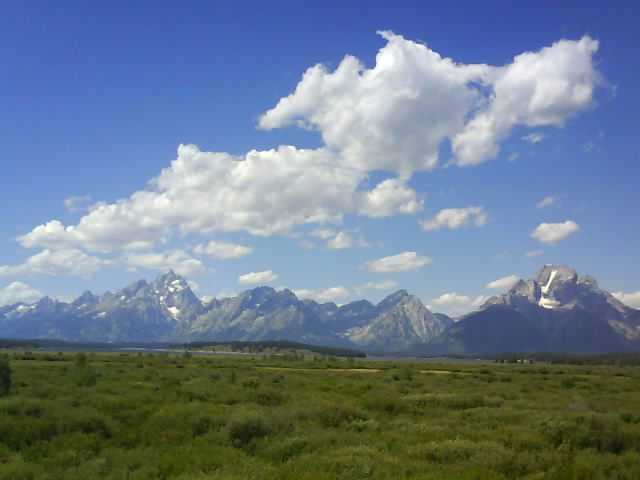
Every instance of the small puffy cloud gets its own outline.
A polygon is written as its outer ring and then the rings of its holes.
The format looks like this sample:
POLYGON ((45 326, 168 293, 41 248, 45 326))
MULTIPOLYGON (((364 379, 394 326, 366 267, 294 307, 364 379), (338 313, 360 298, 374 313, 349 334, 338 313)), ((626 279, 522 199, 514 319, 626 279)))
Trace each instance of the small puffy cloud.
POLYGON ((553 204, 557 201, 558 197, 556 196, 547 196, 542 200, 536 204, 537 209, 543 208, 547 206, 549 206, 553 204))
POLYGON ((20 302, 30 303, 36 301, 44 296, 42 293, 26 284, 19 281, 15 281, 3 288, 0 288, 0 306, 9 305, 20 302))
POLYGON ((623 303, 633 308, 640 309, 640 291, 636 291, 628 293, 618 292, 612 292, 612 295, 623 303))
POLYGON ((545 135, 535 132, 521 137, 524 141, 525 141, 533 144, 541 142, 545 137, 545 135))
POLYGON ((258 272, 252 272, 241 275, 238 278, 238 284, 263 284, 271 282, 278 278, 277 274, 270 270, 258 272))
POLYGON ((124 260, 129 266, 138 267, 165 272, 172 269, 177 273, 184 276, 197 275, 204 273, 207 269, 202 261, 192 257, 181 249, 177 249, 158 253, 153 252, 135 253, 129 253, 124 256, 124 260))
POLYGON ((375 260, 365 262, 362 268, 370 272, 377 272, 381 273, 388 272, 406 272, 418 270, 423 266, 431 263, 432 259, 425 256, 420 256, 414 251, 406 251, 399 254, 385 257, 375 260))
POLYGON ((64 204, 67 209, 70 213, 74 213, 83 210, 87 208, 91 198, 88 194, 84 196, 73 196, 68 198, 64 200, 64 204))
POLYGON ((479 227, 483 226, 487 223, 488 215, 483 207, 473 206, 463 208, 457 208, 443 209, 430 219, 419 222, 423 230, 429 231, 438 230, 442 228, 456 229, 472 225, 479 227))
POLYGON ((83 278, 87 278, 100 269, 107 261, 89 255, 78 249, 72 249, 52 250, 46 249, 30 257, 22 264, 10 266, 0 266, 0 277, 8 277, 21 275, 44 274, 58 276, 78 276, 83 278))
POLYGON ((508 276, 495 280, 486 284, 485 288, 489 289, 504 290, 508 290, 521 278, 515 275, 508 275, 508 276))
POLYGON ((476 309, 484 303, 489 297, 481 295, 482 296, 473 297, 459 294, 455 292, 449 292, 433 299, 429 303, 428 308, 452 315, 458 315, 466 313, 476 309))
POLYGON ((579 225, 573 221, 569 220, 561 223, 542 223, 529 235, 533 238, 541 242, 552 246, 564 240, 579 230, 579 225))
POLYGON ((422 209, 423 205, 423 201, 418 200, 416 192, 412 189, 408 187, 399 179, 388 179, 383 181, 372 190, 361 194, 359 198, 360 200, 359 212, 364 215, 372 217, 385 217, 394 215, 398 213, 407 214, 412 214, 422 209))
POLYGON ((519 157, 520 159, 520 153, 516 152, 514 152, 510 154, 508 158, 508 161, 512 163, 516 161, 519 157))
POLYGON ((195 254, 207 255, 219 259, 231 259, 240 258, 251 254, 253 250, 251 247, 248 247, 223 241, 211 241, 205 245, 199 244, 193 250, 195 254))
POLYGON ((349 297, 351 294, 348 289, 342 286, 334 287, 320 289, 301 289, 293 291, 296 296, 302 299, 312 299, 321 302, 334 302, 349 297))
POLYGON ((529 251, 525 253, 525 256, 528 257, 535 257, 540 255, 544 252, 541 250, 532 250, 534 251, 529 251))
POLYGON ((353 246, 354 242, 352 236, 345 232, 339 232, 332 238, 328 240, 326 246, 330 249, 340 249, 349 248, 353 246))

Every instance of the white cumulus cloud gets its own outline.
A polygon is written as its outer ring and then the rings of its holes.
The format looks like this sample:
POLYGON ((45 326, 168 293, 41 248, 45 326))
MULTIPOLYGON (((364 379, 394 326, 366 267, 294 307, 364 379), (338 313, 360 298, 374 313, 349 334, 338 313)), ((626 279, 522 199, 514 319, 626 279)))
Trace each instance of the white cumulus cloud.
POLYGON ((396 255, 384 257, 376 260, 368 261, 362 266, 363 269, 372 272, 405 272, 418 270, 423 266, 431 263, 432 259, 428 257, 419 255, 414 251, 406 251, 396 255))
POLYGON ((335 302, 341 299, 349 297, 351 294, 348 289, 342 286, 338 286, 336 287, 332 287, 321 289, 303 289, 293 290, 294 294, 301 299, 312 299, 321 302, 335 302))
POLYGON ((485 288, 489 289, 504 290, 508 290, 521 278, 515 275, 509 275, 502 278, 493 281, 486 284, 485 288))
POLYGON ((24 283, 19 281, 16 281, 11 283, 3 288, 0 288, 0 306, 5 305, 9 305, 20 302, 30 303, 36 301, 44 296, 41 292, 24 283))
POLYGON ((612 295, 623 303, 633 308, 640 309, 640 290, 638 291, 626 293, 622 292, 612 292, 612 295))
POLYGON ((569 220, 561 223, 542 223, 536 227, 536 229, 529 235, 533 238, 541 242, 552 246, 567 238, 572 234, 579 230, 579 225, 573 221, 569 220))
MULTIPOLYGON (((79 272, 85 276, 98 269, 103 261, 82 252, 124 252, 124 257, 142 265, 166 265, 166 254, 147 253, 176 235, 240 232, 261 236, 287 233, 313 223, 318 228, 340 224, 348 214, 377 218, 419 212, 425 201, 409 184, 413 172, 435 169, 443 142, 450 142, 453 158, 450 163, 460 166, 478 164, 496 156, 504 139, 517 127, 563 127, 567 120, 592 104, 593 92, 601 80, 592 60, 599 43, 587 36, 577 40, 561 40, 536 52, 523 52, 506 65, 464 64, 438 54, 425 45, 387 31, 379 33, 387 42, 376 54, 375 66, 369 67, 353 56, 345 56, 334 71, 319 63, 306 71, 293 92, 259 118, 259 127, 266 130, 294 125, 319 131, 325 145, 317 149, 303 149, 285 144, 270 150, 251 150, 243 155, 202 151, 194 145, 179 145, 176 158, 142 189, 112 203, 95 202, 77 223, 67 225, 53 218, 17 238, 23 247, 46 249, 32 262, 45 264, 57 255, 83 255, 79 266, 41 267, 46 271, 79 272), (394 172, 397 176, 366 187, 372 171, 394 172)), ((427 230, 485 224, 488 216, 482 207, 443 210, 434 217, 420 223, 427 230)), ((228 249, 200 244, 201 251, 211 255, 240 255, 242 249, 228 249)), ((200 271, 204 268, 182 251, 182 260, 176 259, 185 271, 200 271)), ((348 234, 336 235, 325 239, 328 247, 346 248, 348 234)), ((68 197, 64 204, 73 211, 91 200, 86 197, 68 197)), ((21 266, 0 266, 0 275, 14 274, 21 266)), ((366 244, 351 238, 351 245, 366 244)), ((535 132, 526 138, 535 139, 535 132)))
POLYGON ((0 266, 0 277, 13 277, 21 275, 44 274, 56 276, 77 276, 86 278, 102 268, 106 261, 96 257, 88 255, 84 252, 78 249, 68 249, 56 250, 44 249, 44 250, 28 258, 23 264, 8 266, 0 266))
POLYGON ((251 272, 238 276, 238 284, 263 284, 271 282, 277 279, 278 275, 271 270, 265 270, 267 271, 255 272, 251 272))
POLYGON ((244 157, 234 157, 225 153, 202 152, 195 145, 180 145, 176 159, 151 182, 155 189, 137 191, 130 197, 111 204, 97 204, 75 225, 66 226, 56 219, 38 226, 18 239, 24 247, 68 248, 81 247, 91 251, 106 252, 118 249, 147 246, 164 238, 176 230, 183 233, 242 232, 263 236, 287 232, 296 226, 311 223, 341 222, 344 214, 355 214, 375 217, 414 212, 419 206, 415 192, 399 180, 385 180, 368 191, 359 188, 367 174, 346 165, 327 149, 303 150, 290 146, 281 146, 277 150, 251 151, 244 157))
POLYGON ((201 244, 197 245, 193 250, 195 254, 207 255, 219 259, 232 259, 239 258, 252 254, 253 248, 224 241, 211 241, 205 245, 201 244))
POLYGON ((469 121, 462 132, 456 134, 452 141, 452 149, 455 155, 455 162, 461 166, 477 164, 496 156, 499 151, 499 142, 509 135, 514 126, 523 125, 531 127, 548 126, 563 127, 569 118, 592 104, 593 92, 599 81, 599 76, 594 67, 592 58, 598 47, 597 41, 585 36, 578 41, 561 40, 536 52, 526 52, 515 57, 512 63, 493 71, 491 96, 479 111, 469 121))
POLYGON ((348 248, 352 247, 354 243, 353 239, 349 233, 343 232, 339 232, 332 238, 327 241, 327 248, 332 249, 341 249, 348 248))
POLYGON ((405 177, 418 170, 430 170, 437 165, 440 146, 445 139, 451 140, 456 163, 461 166, 479 163, 495 157, 499 150, 499 142, 507 136, 515 125, 561 127, 569 117, 589 106, 598 77, 593 65, 592 57, 599 43, 586 36, 578 40, 562 40, 537 52, 526 52, 515 57, 512 63, 502 66, 460 63, 440 55, 423 44, 411 41, 391 32, 380 32, 387 43, 377 54, 375 66, 368 68, 353 56, 346 56, 333 72, 319 63, 306 71, 293 93, 283 98, 260 118, 259 126, 265 130, 293 125, 319 130, 327 147, 340 153, 349 164, 364 170, 394 170, 405 177))
POLYGON ((488 215, 483 207, 473 206, 463 208, 455 208, 443 209, 430 219, 419 222, 423 230, 429 231, 438 230, 443 228, 456 229, 472 225, 479 227, 483 226, 487 223, 488 215))

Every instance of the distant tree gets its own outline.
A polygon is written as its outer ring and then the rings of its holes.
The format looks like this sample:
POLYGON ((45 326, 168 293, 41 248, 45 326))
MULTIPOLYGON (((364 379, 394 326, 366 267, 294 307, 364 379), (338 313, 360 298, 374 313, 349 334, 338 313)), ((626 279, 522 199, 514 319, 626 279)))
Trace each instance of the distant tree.
POLYGON ((11 379, 11 372, 9 360, 9 355, 0 355, 0 397, 4 396, 9 394, 11 387, 12 380, 11 379))

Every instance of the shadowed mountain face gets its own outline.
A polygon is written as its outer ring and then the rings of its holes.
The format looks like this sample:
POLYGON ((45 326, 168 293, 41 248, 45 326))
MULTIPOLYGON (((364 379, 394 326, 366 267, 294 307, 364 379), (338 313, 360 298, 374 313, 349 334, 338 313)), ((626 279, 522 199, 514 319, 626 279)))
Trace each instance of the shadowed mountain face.
POLYGON ((194 295, 187 282, 181 277, 171 271, 150 282, 139 280, 114 293, 108 292, 100 297, 87 291, 71 303, 58 302, 45 298, 32 305, 17 304, 0 308, 0 337, 13 338, 56 338, 69 340, 110 342, 150 341, 243 340, 291 340, 338 346, 395 350, 399 351, 422 344, 442 332, 451 321, 447 316, 435 316, 415 297, 402 290, 391 295, 375 306, 364 299, 339 307, 332 303, 319 304, 310 300, 301 301, 289 290, 277 291, 270 287, 258 287, 231 298, 215 299, 205 305, 194 295))
POLYGON ((171 271, 150 282, 139 280, 118 291, 99 296, 87 291, 71 303, 57 302, 46 297, 31 305, 20 303, 0 308, 0 338, 54 338, 81 341, 118 342, 262 340, 286 340, 380 351, 422 351, 432 353, 494 353, 508 351, 550 351, 589 352, 637 350, 640 344, 640 312, 621 303, 609 293, 599 289, 594 278, 578 275, 568 266, 545 265, 533 279, 520 281, 505 294, 490 298, 478 311, 468 314, 455 323, 448 316, 430 312, 418 298, 403 290, 391 294, 376 305, 362 299, 342 306, 308 300, 301 301, 289 290, 277 291, 270 287, 258 287, 231 298, 216 299, 204 304, 195 296, 185 279, 171 271))
POLYGON ((491 298, 477 311, 463 317, 448 331, 430 344, 431 348, 441 350, 451 349, 462 352, 546 351, 593 352, 637 350, 640 338, 640 312, 623 304, 607 292, 599 289, 596 280, 589 276, 580 276, 570 267, 546 264, 533 279, 519 281, 505 294, 491 298))

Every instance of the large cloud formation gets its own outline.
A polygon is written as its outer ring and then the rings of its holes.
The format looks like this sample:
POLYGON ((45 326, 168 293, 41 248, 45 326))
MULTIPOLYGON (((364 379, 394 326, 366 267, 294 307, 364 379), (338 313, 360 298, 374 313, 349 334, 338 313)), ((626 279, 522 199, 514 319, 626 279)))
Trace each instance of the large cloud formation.
POLYGON ((440 147, 445 139, 451 142, 455 163, 461 166, 480 163, 497 156, 500 142, 517 125, 562 127, 568 118, 590 105, 598 76, 591 59, 599 43, 586 36, 577 41, 562 40, 537 52, 526 52, 515 57, 512 63, 501 67, 478 64, 465 65, 443 57, 426 46, 387 31, 379 34, 388 42, 377 54, 375 67, 368 69, 354 56, 346 56, 335 71, 331 72, 321 63, 308 69, 292 94, 284 98, 260 118, 259 126, 265 130, 293 125, 319 130, 328 148, 341 153, 346 163, 363 170, 391 170, 406 176, 417 170, 430 170, 438 164, 440 147))
POLYGON ((109 252, 118 249, 146 248, 176 229, 183 233, 242 232, 263 236, 287 232, 296 226, 311 223, 340 222, 345 214, 358 214, 375 217, 414 213, 422 207, 416 192, 397 179, 387 179, 368 191, 358 189, 366 174, 343 164, 325 149, 303 150, 290 146, 282 146, 276 150, 250 152, 242 159, 223 153, 202 152, 195 145, 180 145, 176 159, 153 180, 154 190, 143 190, 113 204, 98 204, 75 226, 66 226, 56 220, 40 225, 18 239, 24 247, 67 248, 82 247, 90 251, 109 252))
MULTIPOLYGON (((598 78, 592 59, 599 42, 586 36, 578 40, 561 40, 536 52, 521 53, 508 65, 462 64, 441 56, 423 44, 411 41, 391 32, 379 32, 387 43, 379 50, 374 67, 368 68, 353 56, 346 56, 333 72, 321 64, 307 69, 295 90, 260 117, 258 126, 265 130, 293 125, 319 130, 325 145, 315 150, 287 146, 235 156, 222 152, 206 152, 193 145, 179 145, 176 159, 153 180, 149 187, 113 203, 95 203, 76 225, 66 225, 54 219, 17 238, 23 247, 44 249, 42 255, 50 258, 55 251, 107 253, 124 250, 123 258, 135 266, 164 264, 169 260, 152 250, 176 234, 231 232, 242 232, 262 236, 285 233, 307 224, 340 224, 346 215, 381 217, 416 213, 423 208, 422 196, 407 184, 413 172, 429 170, 445 162, 463 167, 487 161, 498 154, 500 141, 509 135, 514 125, 562 127, 569 117, 590 106, 598 78), (365 189, 371 172, 379 169, 397 174, 365 189), (448 141, 454 158, 441 159, 441 148, 448 141)), ((469 224, 484 225, 487 215, 479 206, 474 209, 446 209, 423 228, 455 228, 469 224)), ((38 267, 44 258, 35 256, 31 266, 0 267, 6 276, 24 271, 53 272, 54 267, 38 267)), ((100 267, 100 261, 88 256, 77 273, 85 275, 100 267)), ((237 257, 241 252, 229 254, 216 247, 202 245, 200 254, 237 257)), ((346 237, 331 247, 346 247, 346 237)), ((193 260, 188 269, 203 270, 193 260)))

